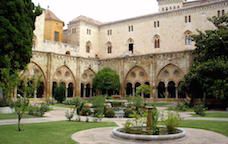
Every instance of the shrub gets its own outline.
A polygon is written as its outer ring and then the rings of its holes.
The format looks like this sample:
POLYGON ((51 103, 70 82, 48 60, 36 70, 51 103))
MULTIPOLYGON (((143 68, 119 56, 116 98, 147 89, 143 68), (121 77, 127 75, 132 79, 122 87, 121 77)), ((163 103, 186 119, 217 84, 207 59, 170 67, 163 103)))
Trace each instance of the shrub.
POLYGON ((73 105, 77 107, 81 104, 82 100, 81 98, 77 96, 78 97, 76 97, 69 99, 65 99, 67 100, 63 101, 63 104, 69 105, 73 105))
POLYGON ((104 107, 105 99, 105 97, 103 96, 96 96, 92 98, 91 103, 94 105, 92 106, 96 108, 97 107, 104 107))
POLYGON ((205 109, 204 105, 200 104, 199 105, 195 105, 194 108, 195 115, 196 114, 201 116, 205 116, 206 107, 205 109))
POLYGON ((84 106, 80 112, 81 115, 84 116, 88 116, 92 114, 91 110, 89 109, 91 108, 85 107, 84 106))
POLYGON ((65 116, 70 122, 73 117, 74 115, 74 110, 68 110, 65 112, 65 116))
POLYGON ((152 111, 152 134, 156 135, 159 134, 159 128, 156 126, 158 125, 159 113, 157 109, 155 107, 152 111))
POLYGON ((175 109, 179 111, 187 111, 189 108, 189 106, 185 103, 178 103, 175 109))
POLYGON ((134 110, 132 108, 128 108, 124 110, 124 117, 130 118, 134 113, 134 110))
POLYGON ((48 105, 46 104, 43 104, 35 106, 30 105, 28 109, 28 114, 31 115, 42 117, 45 113, 46 112, 50 109, 48 105))
POLYGON ((135 111, 139 114, 141 113, 140 108, 142 108, 144 105, 144 99, 140 96, 133 96, 135 97, 131 97, 129 100, 129 102, 133 105, 131 106, 135 107, 135 111))
POLYGON ((41 111, 42 111, 46 112, 50 110, 50 108, 48 104, 42 103, 40 106, 41 111))
POLYGON ((177 127, 179 126, 181 119, 178 113, 170 112, 169 112, 167 117, 168 118, 164 120, 164 123, 167 129, 168 133, 175 133, 177 127))
POLYGON ((112 108, 109 108, 105 109, 105 115, 104 113, 105 117, 112 118, 115 116, 115 113, 113 109, 112 108))
POLYGON ((124 102, 118 101, 114 101, 114 99, 111 103, 112 107, 122 107, 123 103, 124 102))
POLYGON ((50 98, 46 100, 47 104, 52 105, 56 104, 57 102, 54 98, 50 97, 50 98))

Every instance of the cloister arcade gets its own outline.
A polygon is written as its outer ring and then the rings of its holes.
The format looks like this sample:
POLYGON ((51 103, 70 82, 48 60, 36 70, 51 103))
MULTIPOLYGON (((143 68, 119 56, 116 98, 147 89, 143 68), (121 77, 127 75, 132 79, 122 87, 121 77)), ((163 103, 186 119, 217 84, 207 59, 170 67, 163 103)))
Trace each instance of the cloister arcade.
POLYGON ((27 67, 27 69, 20 74, 20 80, 19 84, 17 88, 17 94, 19 94, 21 96, 27 96, 31 98, 43 98, 46 94, 46 89, 45 91, 46 85, 46 79, 43 71, 42 70, 36 63, 32 62, 27 67), (25 90, 27 86, 28 87, 31 88, 26 90, 25 90), (26 91, 28 92, 25 92, 26 91))
POLYGON ((88 70, 85 70, 81 76, 81 97, 86 98, 87 98, 91 97, 95 95, 95 90, 93 88, 92 81, 95 76, 95 72, 91 69, 86 69, 88 70))
POLYGON ((71 71, 67 66, 62 66, 58 68, 57 69, 54 74, 52 80, 53 78, 52 85, 52 96, 54 95, 55 91, 55 89, 58 87, 56 86, 62 85, 65 89, 65 97, 68 98, 73 97, 75 94, 75 79, 72 72, 71 71))
MULTIPOLYGON (((122 96, 135 96, 137 88, 143 84, 149 85, 151 88, 150 94, 141 93, 141 96, 147 99, 151 98, 162 99, 171 99, 186 98, 185 93, 179 89, 182 81, 181 81, 184 76, 184 72, 177 66, 171 63, 166 65, 158 71, 155 78, 151 78, 151 71, 146 71, 145 66, 141 65, 136 65, 129 69, 128 71, 122 79, 120 79, 122 87, 119 92, 122 93, 122 96)), ((72 72, 70 68, 65 65, 63 65, 54 70, 50 78, 50 87, 51 95, 54 96, 55 90, 58 86, 62 85, 65 89, 65 98, 71 98, 75 96, 80 96, 83 98, 90 98, 96 95, 96 91, 93 87, 93 79, 95 76, 95 71, 90 68, 85 69, 76 80, 76 75, 72 72)), ((38 64, 33 62, 28 65, 28 69, 21 75, 21 79, 27 82, 27 85, 32 85, 36 84, 39 79, 39 83, 33 93, 33 98, 45 98, 47 94, 47 90, 48 80, 46 75, 38 64)), ((24 95, 20 91, 21 86, 19 84, 18 89, 18 93, 24 95)))

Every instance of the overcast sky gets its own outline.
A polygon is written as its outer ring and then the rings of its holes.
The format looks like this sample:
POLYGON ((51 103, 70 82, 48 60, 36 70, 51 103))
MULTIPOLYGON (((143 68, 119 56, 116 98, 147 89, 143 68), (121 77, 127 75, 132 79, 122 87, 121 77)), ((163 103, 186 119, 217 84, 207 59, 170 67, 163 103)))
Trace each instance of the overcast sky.
POLYGON ((78 16, 81 15, 87 16, 102 22, 107 22, 124 19, 142 15, 158 12, 158 7, 157 0, 31 0, 36 4, 40 3, 41 7, 46 8, 49 6, 49 9, 55 13, 59 18, 65 22, 67 25, 69 21, 78 16))

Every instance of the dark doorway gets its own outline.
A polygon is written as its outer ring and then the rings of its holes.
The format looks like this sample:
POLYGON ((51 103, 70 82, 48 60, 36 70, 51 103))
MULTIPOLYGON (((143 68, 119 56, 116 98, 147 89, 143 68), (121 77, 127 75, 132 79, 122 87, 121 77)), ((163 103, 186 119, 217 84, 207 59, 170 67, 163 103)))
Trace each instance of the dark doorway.
MULTIPOLYGON (((146 93, 143 94, 144 98, 150 98, 150 94, 144 94, 146 93)), ((145 86, 146 85, 150 86, 150 83, 149 82, 145 82, 145 86)))
POLYGON ((165 98, 165 90, 166 92, 165 83, 163 82, 159 82, 158 87, 157 85, 157 90, 158 98, 165 98))
POLYGON ((126 95, 129 96, 133 96, 132 85, 131 83, 127 83, 126 88, 126 95))
POLYGON ((90 97, 90 84, 87 84, 86 87, 86 97, 90 97))
POLYGON ((175 83, 172 81, 171 80, 168 84, 167 91, 168 89, 168 97, 171 98, 176 98, 176 90, 175 83))
POLYGON ((81 83, 81 97, 84 97, 84 85, 85 84, 81 83))
POLYGON ((56 96, 55 95, 55 93, 57 86, 57 82, 53 82, 52 85, 52 97, 56 96))
POLYGON ((37 98, 42 98, 44 93, 44 84, 45 83, 41 82, 38 84, 37 91, 37 98))
MULTIPOLYGON (((136 95, 137 87, 139 87, 141 85, 138 81, 135 85, 135 93, 136 95)), ((140 95, 141 97, 141 94, 140 95)))
POLYGON ((67 97, 73 97, 74 86, 73 83, 69 83, 68 86, 67 92, 68 90, 67 94, 67 97))

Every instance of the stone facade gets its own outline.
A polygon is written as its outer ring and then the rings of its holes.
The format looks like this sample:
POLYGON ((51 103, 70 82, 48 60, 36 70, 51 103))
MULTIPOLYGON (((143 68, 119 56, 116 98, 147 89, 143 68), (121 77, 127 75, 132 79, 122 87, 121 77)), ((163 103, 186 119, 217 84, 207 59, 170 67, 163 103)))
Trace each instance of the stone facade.
POLYGON ((181 80, 188 71, 192 61, 192 51, 194 48, 194 43, 189 40, 191 34, 196 34, 196 29, 203 30, 216 28, 211 23, 207 21, 207 17, 217 16, 219 10, 222 14, 228 11, 228 2, 224 0, 213 1, 209 0, 205 1, 188 2, 179 0, 158 0, 161 12, 153 14, 112 22, 106 23, 102 23, 84 16, 80 16, 72 20, 68 25, 68 29, 64 30, 63 39, 65 43, 48 41, 44 38, 44 30, 45 16, 43 15, 37 18, 36 31, 35 29, 36 43, 33 49, 33 57, 28 67, 34 71, 29 73, 42 75, 43 86, 43 98, 51 97, 53 93, 53 89, 59 84, 64 84, 66 88, 66 97, 80 96, 85 97, 90 97, 95 95, 92 85, 92 79, 99 70, 105 67, 109 67, 114 70, 119 74, 121 83, 120 95, 124 96, 129 95, 135 95, 135 90, 139 85, 144 84, 152 86, 150 95, 144 95, 144 97, 153 99, 164 98, 170 99, 185 98, 185 95, 181 93, 177 90, 181 80), (181 7, 164 11, 161 9, 164 7, 179 5, 179 3, 181 7))

